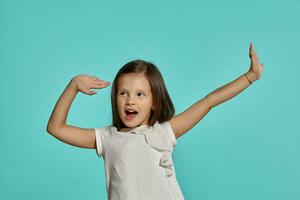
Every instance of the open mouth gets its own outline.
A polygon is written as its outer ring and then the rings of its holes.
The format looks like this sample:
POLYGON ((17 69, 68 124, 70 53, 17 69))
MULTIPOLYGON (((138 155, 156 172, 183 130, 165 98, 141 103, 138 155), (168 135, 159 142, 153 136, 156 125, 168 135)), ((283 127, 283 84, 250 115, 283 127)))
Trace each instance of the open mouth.
POLYGON ((125 114, 126 114, 125 118, 128 120, 130 120, 134 118, 138 113, 137 111, 133 110, 125 110, 125 114))

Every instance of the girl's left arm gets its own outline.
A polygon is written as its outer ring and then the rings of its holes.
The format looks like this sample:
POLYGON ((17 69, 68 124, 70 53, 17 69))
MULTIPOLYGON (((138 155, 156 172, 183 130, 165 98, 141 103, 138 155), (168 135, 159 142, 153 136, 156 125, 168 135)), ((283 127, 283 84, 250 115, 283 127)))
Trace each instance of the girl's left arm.
POLYGON ((264 65, 259 63, 259 60, 252 43, 250 43, 249 58, 250 56, 251 62, 250 69, 244 74, 239 77, 233 81, 213 91, 198 101, 186 110, 183 112, 173 117, 169 122, 171 126, 176 138, 180 137, 182 135, 188 131, 193 127, 214 107, 234 97, 248 87, 252 83, 260 78, 263 71, 264 65))

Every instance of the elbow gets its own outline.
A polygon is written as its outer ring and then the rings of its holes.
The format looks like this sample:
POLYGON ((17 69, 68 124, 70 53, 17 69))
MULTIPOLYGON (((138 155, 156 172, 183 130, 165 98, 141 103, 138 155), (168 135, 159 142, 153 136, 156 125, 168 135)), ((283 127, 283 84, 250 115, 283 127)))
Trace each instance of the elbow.
POLYGON ((54 132, 54 127, 49 121, 46 128, 46 132, 50 134, 53 134, 54 132))
POLYGON ((51 129, 51 125, 50 127, 49 122, 46 127, 46 132, 51 134, 52 130, 51 129))
POLYGON ((207 105, 210 111, 215 105, 214 104, 214 100, 211 94, 210 94, 206 96, 205 95, 205 99, 207 103, 207 105))
POLYGON ((52 135, 60 130, 64 125, 58 126, 59 125, 55 125, 50 122, 48 122, 46 129, 46 130, 49 134, 53 134, 52 135))

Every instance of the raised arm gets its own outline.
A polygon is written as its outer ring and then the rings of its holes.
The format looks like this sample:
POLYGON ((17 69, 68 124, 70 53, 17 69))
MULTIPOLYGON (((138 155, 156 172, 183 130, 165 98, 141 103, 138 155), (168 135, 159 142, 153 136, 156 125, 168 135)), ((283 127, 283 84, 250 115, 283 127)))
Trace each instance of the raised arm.
POLYGON ((250 45, 249 56, 251 60, 250 68, 248 72, 240 76, 233 81, 215 90, 210 93, 183 112, 175 116, 169 121, 174 133, 176 138, 180 137, 182 135, 188 131, 193 127, 214 107, 234 97, 240 93, 244 90, 251 84, 255 81, 259 79, 262 73, 263 69, 263 64, 260 64, 257 56, 254 49, 252 42, 250 45))
POLYGON ((47 132, 63 142, 75 146, 85 148, 95 148, 95 133, 94 129, 75 127, 77 126, 67 125, 66 122, 67 116, 71 105, 75 97, 79 91, 89 95, 97 94, 95 93, 97 92, 89 90, 92 88, 101 88, 109 86, 109 82, 100 80, 97 77, 85 75, 80 75, 73 78, 69 83, 59 98, 53 110, 47 125, 47 132))

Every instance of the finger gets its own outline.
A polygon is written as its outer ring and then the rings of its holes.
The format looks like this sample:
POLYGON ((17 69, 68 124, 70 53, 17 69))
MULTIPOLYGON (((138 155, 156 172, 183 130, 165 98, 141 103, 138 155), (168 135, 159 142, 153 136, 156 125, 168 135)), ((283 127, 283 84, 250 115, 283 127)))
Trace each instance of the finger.
POLYGON ((253 44, 251 43, 250 42, 249 55, 250 58, 254 56, 253 44))
POLYGON ((98 78, 95 76, 91 76, 92 81, 93 80, 97 80, 98 78))
POLYGON ((97 83, 104 83, 102 82, 107 83, 111 83, 109 81, 105 81, 97 79, 97 80, 94 81, 97 83))
POLYGON ((92 86, 92 88, 99 89, 106 87, 110 86, 109 85, 108 83, 106 84, 96 84, 92 86))
POLYGON ((251 41, 250 46, 250 51, 253 51, 254 53, 254 45, 251 41))
POLYGON ((109 85, 111 83, 109 82, 108 82, 99 81, 95 82, 95 85, 101 86, 102 85, 109 85))
POLYGON ((104 85, 99 85, 100 88, 108 87, 110 84, 102 84, 104 85))
POLYGON ((91 95, 95 92, 88 89, 84 89, 86 90, 83 90, 83 93, 90 95, 91 95))
POLYGON ((249 51, 249 56, 251 59, 255 59, 256 57, 256 56, 255 52, 251 51, 250 53, 249 51))
POLYGON ((249 53, 249 58, 250 56, 251 60, 258 60, 258 54, 255 52, 253 51, 249 53))
POLYGON ((92 80, 97 81, 105 81, 101 79, 100 79, 96 76, 92 76, 92 80))
POLYGON ((97 92, 90 90, 87 92, 92 95, 97 93, 97 92))

